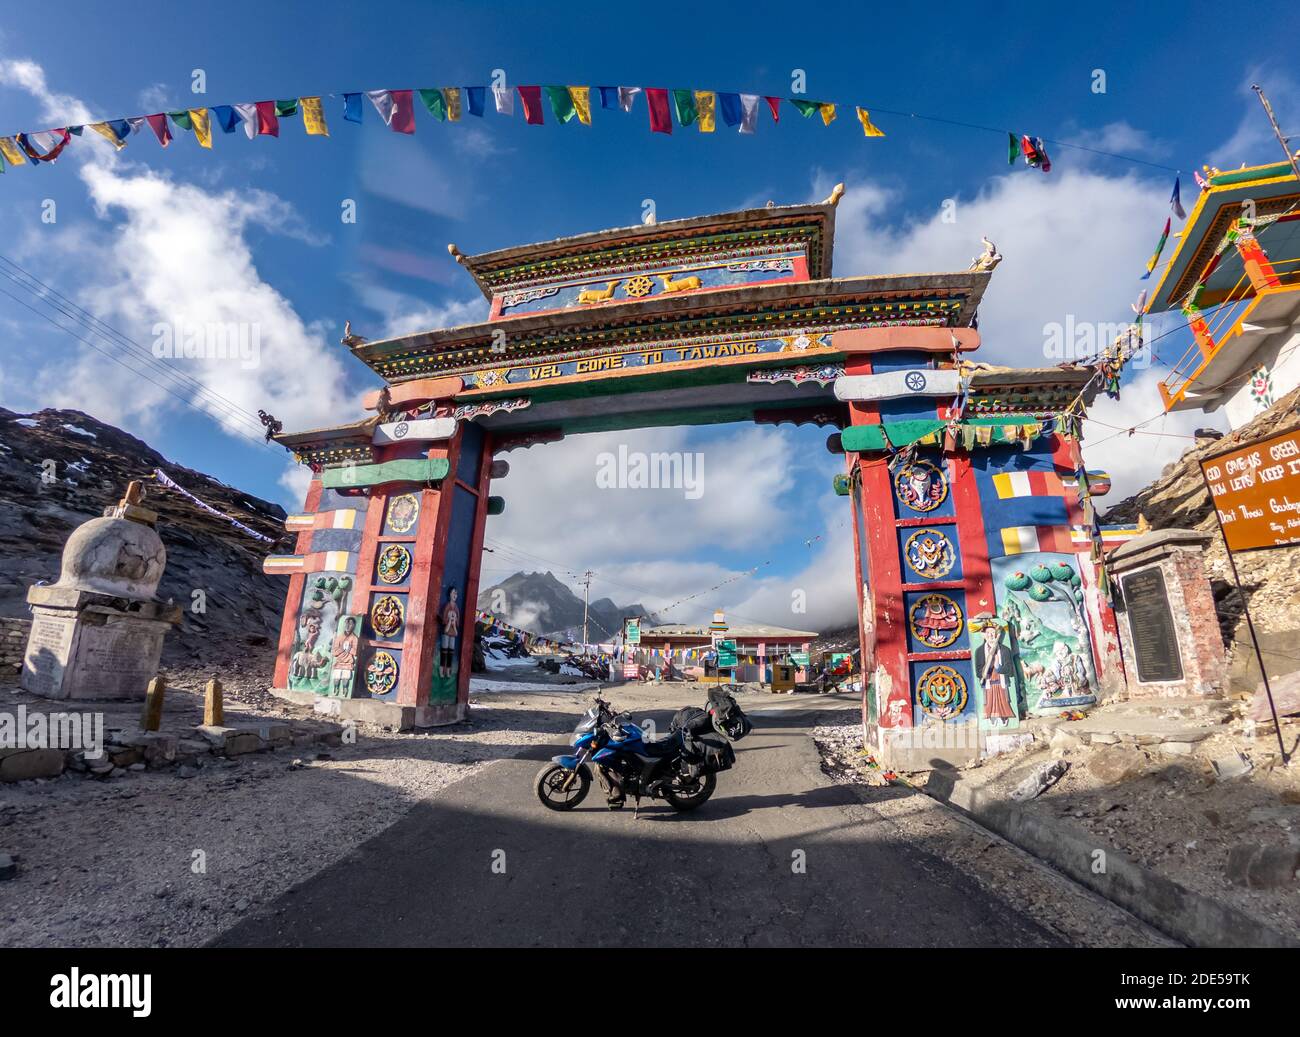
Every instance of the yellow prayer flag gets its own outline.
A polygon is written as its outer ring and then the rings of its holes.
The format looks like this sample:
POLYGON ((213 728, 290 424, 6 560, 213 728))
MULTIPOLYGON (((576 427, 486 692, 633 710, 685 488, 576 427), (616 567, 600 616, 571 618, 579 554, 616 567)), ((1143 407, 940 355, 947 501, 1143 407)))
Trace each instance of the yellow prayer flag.
POLYGON ((882 138, 887 135, 872 123, 869 112, 865 109, 858 107, 856 111, 863 128, 864 135, 868 137, 877 137, 882 138))
POLYGON ((189 110, 193 131, 198 142, 205 148, 212 149, 212 140, 209 111, 205 108, 198 108, 189 110))
POLYGON ((18 147, 12 137, 0 138, 0 152, 8 163, 12 165, 19 165, 24 164, 26 160, 22 152, 18 147))
POLYGON ((321 99, 318 95, 314 97, 303 97, 299 99, 304 125, 308 134, 329 136, 328 128, 323 111, 321 99))
POLYGON ((836 117, 836 105, 832 103, 821 103, 819 106, 819 111, 825 125, 829 125, 836 117))
POLYGON ((590 90, 589 86, 568 86, 567 88, 577 116, 583 125, 591 125, 590 90))
POLYGON ((453 87, 443 88, 448 121, 459 121, 461 114, 461 93, 460 88, 453 87))
POLYGON ((119 139, 116 133, 104 122, 89 124, 91 129, 102 136, 113 144, 115 148, 120 151, 125 146, 125 142, 119 139))
POLYGON ((702 91, 696 90, 694 94, 698 118, 698 128, 700 132, 714 132, 716 127, 716 95, 711 91, 702 91))

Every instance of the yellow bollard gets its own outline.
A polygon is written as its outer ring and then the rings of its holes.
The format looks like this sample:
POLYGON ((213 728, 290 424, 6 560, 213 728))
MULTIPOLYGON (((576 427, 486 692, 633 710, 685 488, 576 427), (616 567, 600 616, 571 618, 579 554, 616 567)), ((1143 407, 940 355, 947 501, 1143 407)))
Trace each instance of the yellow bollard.
POLYGON ((149 682, 141 723, 142 730, 147 732, 158 731, 160 728, 166 682, 164 677, 158 675, 149 682))
POLYGON ((222 686, 219 680, 215 677, 208 681, 205 688, 204 721, 204 726, 224 726, 222 695, 222 686))

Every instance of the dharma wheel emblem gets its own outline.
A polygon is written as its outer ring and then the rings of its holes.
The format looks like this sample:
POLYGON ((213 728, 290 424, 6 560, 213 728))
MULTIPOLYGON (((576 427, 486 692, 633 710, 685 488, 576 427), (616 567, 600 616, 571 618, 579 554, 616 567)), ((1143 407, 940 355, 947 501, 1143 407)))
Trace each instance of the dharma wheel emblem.
POLYGON ((628 280, 624 290, 629 297, 640 298, 650 294, 653 287, 653 281, 647 276, 643 275, 639 275, 628 280))
POLYGON ((968 696, 966 683, 961 675, 952 667, 939 665, 928 668, 919 677, 916 689, 917 703, 925 714, 935 719, 945 720, 959 715, 965 707, 968 696))
POLYGON ((913 392, 921 392, 925 389, 927 382, 925 375, 919 371, 909 371, 906 375, 904 380, 906 388, 913 392))
POLYGON ((402 439, 407 435, 410 429, 409 423, 405 421, 401 421, 394 427, 393 436, 396 439, 402 439))

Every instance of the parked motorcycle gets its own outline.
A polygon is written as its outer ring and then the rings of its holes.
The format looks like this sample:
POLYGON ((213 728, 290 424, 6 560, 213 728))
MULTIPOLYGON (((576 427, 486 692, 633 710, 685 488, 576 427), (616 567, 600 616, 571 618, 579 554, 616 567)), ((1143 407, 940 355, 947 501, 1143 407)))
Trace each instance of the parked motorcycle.
POLYGON ((563 811, 575 809, 588 795, 594 774, 602 785, 610 809, 620 809, 631 795, 638 805, 643 797, 661 798, 681 813, 698 808, 715 792, 717 772, 731 768, 736 759, 732 745, 753 728, 732 695, 711 691, 706 710, 687 706, 674 715, 667 737, 648 740, 644 731, 625 713, 615 714, 609 703, 598 696, 574 728, 572 744, 575 752, 555 757, 539 771, 534 784, 538 799, 549 809, 563 811))

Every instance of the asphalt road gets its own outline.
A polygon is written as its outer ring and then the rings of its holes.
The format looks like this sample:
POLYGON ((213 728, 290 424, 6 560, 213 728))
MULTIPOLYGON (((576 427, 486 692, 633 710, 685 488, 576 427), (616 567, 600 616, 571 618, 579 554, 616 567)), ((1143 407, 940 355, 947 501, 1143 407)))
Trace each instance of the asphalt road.
MULTIPOLYGON (((226 931, 216 942, 224 946, 658 946, 1053 946, 1062 939, 881 818, 852 788, 832 783, 821 771, 807 713, 783 712, 755 717, 755 731, 739 744, 736 767, 720 775, 718 791, 702 809, 681 816, 659 801, 619 812, 608 812, 597 784, 579 809, 565 814, 544 810, 533 794, 533 779, 543 760, 561 751, 559 745, 493 764, 423 804, 349 855, 226 931)), ((648 712, 665 731, 668 711, 648 712)))

